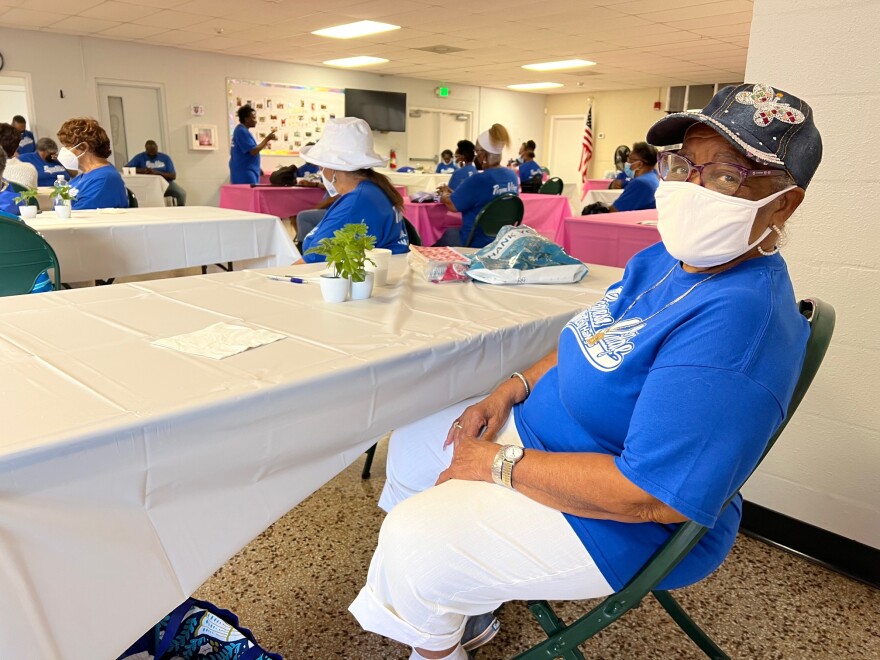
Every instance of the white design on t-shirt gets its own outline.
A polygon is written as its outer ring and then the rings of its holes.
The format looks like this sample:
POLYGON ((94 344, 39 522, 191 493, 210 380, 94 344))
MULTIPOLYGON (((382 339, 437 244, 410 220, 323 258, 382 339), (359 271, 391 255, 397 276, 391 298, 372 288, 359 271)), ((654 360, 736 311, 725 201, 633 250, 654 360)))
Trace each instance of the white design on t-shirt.
POLYGON ((155 169, 165 169, 165 163, 161 160, 148 160, 144 163, 146 168, 155 169))
POLYGON ((492 195, 495 196, 499 196, 503 194, 512 193, 518 193, 518 185, 515 183, 509 182, 505 185, 493 184, 492 195))
POLYGON ((573 333, 585 357, 593 366, 602 371, 607 372, 615 370, 622 364, 624 357, 634 349, 632 341, 645 326, 641 318, 635 317, 616 322, 609 311, 610 304, 618 299, 621 287, 607 291, 602 299, 576 316, 566 325, 573 333), (588 339, 606 328, 606 334, 591 347, 588 343, 588 339))

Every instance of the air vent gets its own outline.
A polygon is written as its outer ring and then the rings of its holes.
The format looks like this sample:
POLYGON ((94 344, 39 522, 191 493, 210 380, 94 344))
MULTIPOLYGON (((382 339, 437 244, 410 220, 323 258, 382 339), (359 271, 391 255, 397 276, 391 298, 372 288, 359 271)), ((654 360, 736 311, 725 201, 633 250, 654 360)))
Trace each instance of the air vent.
POLYGON ((437 54, 447 54, 464 51, 465 49, 443 45, 437 45, 433 46, 413 49, 416 50, 431 52, 437 54))
POLYGON ((568 71, 563 74, 575 77, 583 77, 600 75, 601 72, 586 70, 580 71, 568 71))

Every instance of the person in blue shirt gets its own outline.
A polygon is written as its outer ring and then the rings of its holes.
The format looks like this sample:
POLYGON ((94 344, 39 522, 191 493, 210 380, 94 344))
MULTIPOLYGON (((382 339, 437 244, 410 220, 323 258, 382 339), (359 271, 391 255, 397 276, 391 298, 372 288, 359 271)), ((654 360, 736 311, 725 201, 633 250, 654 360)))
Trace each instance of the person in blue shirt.
MULTIPOLYGON (((508 193, 519 194, 518 178, 515 172, 505 167, 501 167, 501 155, 504 147, 510 144, 509 135, 505 127, 499 124, 493 124, 491 128, 484 132, 478 137, 475 147, 475 163, 479 173, 468 178, 453 191, 448 185, 442 185, 438 188, 440 199, 450 211, 462 213, 462 228, 449 228, 437 242, 435 246, 464 246, 467 242, 477 216, 484 206, 496 197, 508 193)), ((494 239, 477 227, 470 244, 471 247, 483 247, 494 239)))
POLYGON ((324 255, 306 253, 324 238, 332 237, 335 231, 349 224, 366 223, 370 234, 376 239, 374 248, 389 248, 394 255, 409 252, 409 239, 403 219, 403 198, 388 178, 372 169, 384 165, 386 161, 374 151, 372 130, 364 120, 352 117, 333 118, 327 122, 321 139, 314 146, 302 148, 301 155, 307 162, 320 166, 324 187, 331 197, 338 196, 315 228, 305 236, 302 247, 304 251, 302 261, 308 263, 325 261, 324 255))
POLYGON ((657 164, 658 152, 656 148, 645 142, 637 142, 633 146, 625 164, 624 174, 632 178, 623 192, 608 209, 610 212, 643 210, 656 208, 655 195, 659 185, 659 178, 655 169, 657 164))
POLYGON ((52 187, 60 174, 66 180, 70 179, 69 172, 57 161, 58 145, 50 138, 40 138, 37 143, 37 151, 23 155, 19 159, 34 166, 38 174, 38 186, 45 187, 52 187))
POLYGON ((387 511, 365 585, 349 609, 364 628, 415 647, 413 657, 457 660, 495 635, 499 624, 491 612, 508 600, 572 600, 601 597, 620 590, 685 520, 693 520, 709 529, 693 549, 656 588, 671 589, 699 582, 721 564, 734 542, 741 515, 740 485, 754 468, 788 408, 803 361, 810 328, 798 309, 789 273, 779 252, 778 234, 801 202, 822 155, 821 139, 807 103, 763 84, 722 89, 702 112, 672 113, 649 129, 648 140, 657 145, 683 144, 678 154, 663 155, 657 201, 661 242, 636 254, 600 300, 570 320, 560 334, 558 348, 522 372, 505 379, 487 398, 467 400, 394 432, 389 442, 386 484, 378 504, 387 511), (768 103, 780 106, 765 125, 753 119, 768 103))
POLYGON ((455 157, 457 168, 453 173, 447 185, 448 188, 453 191, 459 187, 464 180, 477 173, 477 170, 474 164, 475 154, 475 146, 470 140, 462 140, 457 143, 457 148, 455 153, 455 157))
POLYGON ((454 155, 452 151, 448 149, 446 149, 441 152, 441 160, 437 165, 435 169, 435 173, 440 174, 451 174, 455 172, 456 166, 453 159, 454 155))
POLYGON ((15 115, 12 120, 12 125, 21 132, 21 137, 17 150, 19 157, 26 154, 33 154, 36 150, 36 139, 33 133, 27 129, 27 123, 25 118, 20 115, 15 115))
POLYGON ((268 146, 270 142, 276 139, 275 127, 258 143, 249 130, 257 125, 256 111, 247 103, 238 109, 237 114, 240 123, 235 127, 232 137, 229 165, 230 171, 230 183, 235 184, 258 184, 261 172, 260 165, 260 152, 268 146))
POLYGON ((542 181, 544 172, 540 166, 535 160, 535 153, 529 150, 522 153, 523 162, 518 166, 518 173, 521 186, 527 185, 539 188, 542 181))
MULTIPOLYGON (((315 164, 307 162, 297 168, 297 177, 301 178, 308 174, 317 174, 320 168, 315 164)), ((308 142, 305 146, 306 147, 314 146, 315 142, 308 142)))
POLYGON ((82 117, 68 120, 64 122, 58 132, 58 137, 62 147, 58 154, 58 161, 68 170, 81 172, 70 182, 71 188, 78 191, 71 205, 74 210, 109 208, 127 208, 129 204, 127 191, 121 176, 108 159, 111 154, 111 144, 108 135, 95 119, 82 117))
POLYGON ((145 151, 136 155, 127 163, 125 167, 134 167, 137 174, 156 175, 163 177, 169 184, 163 195, 175 199, 177 206, 185 206, 186 200, 186 191, 176 182, 177 174, 172 159, 166 154, 160 152, 157 143, 153 140, 147 140, 145 144, 145 151))

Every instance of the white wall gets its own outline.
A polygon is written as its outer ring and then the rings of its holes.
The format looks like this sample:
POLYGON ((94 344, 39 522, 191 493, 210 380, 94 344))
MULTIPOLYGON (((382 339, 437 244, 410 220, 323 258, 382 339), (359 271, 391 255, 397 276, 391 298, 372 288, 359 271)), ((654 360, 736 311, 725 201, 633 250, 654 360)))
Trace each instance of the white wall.
POLYGON ((880 133, 880 69, 873 47, 880 24, 880 0, 793 0, 784 4, 773 0, 755 0, 746 81, 767 82, 805 99, 812 107, 824 142, 824 157, 801 208, 787 225, 791 238, 783 250, 799 297, 817 296, 836 306, 838 327, 821 372, 786 432, 743 493, 750 501, 880 549, 880 396, 880 241, 880 185, 876 173, 879 160, 874 146, 880 133))
MULTIPOLYGON (((29 127, 39 136, 54 136, 64 120, 79 115, 98 116, 96 81, 141 81, 163 85, 170 143, 164 147, 174 160, 181 184, 187 189, 189 204, 217 204, 220 184, 228 181, 228 158, 229 143, 225 78, 251 79, 304 85, 362 88, 406 92, 409 105, 473 112, 475 136, 492 122, 505 123, 516 141, 544 133, 543 96, 452 85, 450 98, 440 99, 434 95, 436 82, 214 54, 142 44, 31 31, 0 29, 0 41, 8 70, 30 72, 37 124, 29 127), (217 152, 192 152, 187 149, 186 126, 196 118, 198 123, 217 124, 222 139, 217 152), (190 105, 204 105, 205 116, 197 118, 190 117, 190 105)), ((405 133, 376 133, 376 150, 386 156, 391 148, 396 149, 399 163, 407 161, 407 146, 405 133)), ((265 158, 264 169, 272 170, 276 164, 293 162, 294 158, 265 158)))

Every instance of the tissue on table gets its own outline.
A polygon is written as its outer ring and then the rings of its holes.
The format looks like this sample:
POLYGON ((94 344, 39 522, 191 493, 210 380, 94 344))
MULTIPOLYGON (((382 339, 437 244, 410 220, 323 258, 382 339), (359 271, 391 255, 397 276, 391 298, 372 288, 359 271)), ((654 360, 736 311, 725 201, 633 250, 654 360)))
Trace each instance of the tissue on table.
POLYGON ((196 331, 153 341, 153 345, 176 350, 185 353, 216 359, 221 359, 264 345, 286 338, 286 335, 246 326, 221 322, 196 331))

